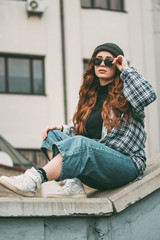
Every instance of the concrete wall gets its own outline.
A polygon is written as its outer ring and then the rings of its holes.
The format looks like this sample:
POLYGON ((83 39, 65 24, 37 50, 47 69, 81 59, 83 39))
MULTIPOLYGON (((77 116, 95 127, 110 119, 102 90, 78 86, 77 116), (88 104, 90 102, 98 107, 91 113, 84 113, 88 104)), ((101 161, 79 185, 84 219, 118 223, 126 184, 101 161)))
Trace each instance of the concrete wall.
MULTIPOLYGON (((160 1, 158 0, 153 0, 152 3, 152 10, 153 16, 152 14, 153 22, 153 29, 154 47, 154 59, 156 79, 157 89, 158 101, 157 99, 158 109, 158 121, 160 118, 160 90, 159 92, 160 86, 160 52, 160 1)), ((159 132, 160 133, 160 129, 159 132)), ((158 135, 160 136, 160 134, 158 135)))
POLYGON ((5 0, 0 2, 0 24, 1 28, 0 47, 0 52, 11 53, 15 53, 37 55, 45 55, 45 80, 46 96, 22 95, 15 95, 1 94, 0 97, 1 121, 0 131, 2 135, 16 147, 19 148, 39 148, 41 143, 42 136, 42 132, 47 125, 55 123, 56 124, 60 124, 64 122, 63 90, 61 60, 61 47, 60 24, 60 20, 59 1, 57 0, 52 1, 46 0, 46 11, 42 18, 35 16, 28 17, 25 6, 26 2, 16 1, 9 1, 5 0))
MULTIPOLYGON (((142 200, 131 206, 122 212, 118 214, 114 214, 110 216, 104 216, 100 213, 99 217, 91 216, 78 217, 74 216, 66 217, 37 217, 32 215, 32 217, 11 217, 0 217, 0 240, 32 240, 36 239, 41 240, 79 240, 83 239, 90 240, 136 240, 160 240, 160 231, 159 226, 160 218, 160 214, 158 214, 160 211, 160 190, 156 191, 142 200)), ((43 213, 43 206, 38 205, 42 207, 41 210, 43 213)), ((14 206, 18 207, 18 203, 14 206)), ((44 206, 47 207, 46 204, 44 206)))

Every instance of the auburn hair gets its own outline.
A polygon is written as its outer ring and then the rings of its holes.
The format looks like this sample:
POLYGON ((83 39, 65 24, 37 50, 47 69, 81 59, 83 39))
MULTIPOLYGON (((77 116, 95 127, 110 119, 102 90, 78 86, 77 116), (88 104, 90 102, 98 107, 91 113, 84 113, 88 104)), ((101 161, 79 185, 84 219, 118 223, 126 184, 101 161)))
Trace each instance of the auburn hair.
MULTIPOLYGON (((120 73, 118 69, 116 69, 115 77, 113 81, 108 84, 108 94, 106 99, 103 104, 103 107, 101 115, 108 133, 109 133, 112 127, 118 128, 122 128, 121 121, 123 121, 129 124, 131 121, 131 108, 129 103, 123 94, 123 82, 120 77, 120 73)), ((85 123, 88 117, 92 110, 95 106, 97 99, 100 84, 98 78, 95 74, 94 67, 92 59, 95 57, 94 53, 92 57, 89 61, 86 70, 83 75, 83 82, 79 92, 79 99, 76 112, 74 113, 73 120, 74 128, 75 126, 74 133, 76 135, 85 135, 86 133, 85 127, 85 123)))

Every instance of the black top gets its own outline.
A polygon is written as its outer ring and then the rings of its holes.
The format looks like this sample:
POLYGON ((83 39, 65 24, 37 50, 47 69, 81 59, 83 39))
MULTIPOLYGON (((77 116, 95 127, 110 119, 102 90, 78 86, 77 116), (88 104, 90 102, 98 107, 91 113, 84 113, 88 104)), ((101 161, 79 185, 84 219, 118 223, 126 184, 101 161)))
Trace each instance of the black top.
POLYGON ((85 128, 87 133, 86 136, 90 138, 99 139, 101 138, 102 126, 103 120, 101 115, 103 104, 107 97, 108 93, 108 85, 104 85, 106 86, 100 86, 98 95, 96 104, 94 108, 91 112, 86 121, 85 128))

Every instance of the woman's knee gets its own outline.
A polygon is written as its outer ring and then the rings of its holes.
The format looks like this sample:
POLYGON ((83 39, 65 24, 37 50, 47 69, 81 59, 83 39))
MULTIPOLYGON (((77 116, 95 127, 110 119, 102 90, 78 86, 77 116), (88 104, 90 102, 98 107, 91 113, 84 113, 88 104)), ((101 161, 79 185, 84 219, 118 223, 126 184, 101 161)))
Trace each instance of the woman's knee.
POLYGON ((53 143, 55 139, 55 135, 54 130, 50 130, 47 132, 47 136, 45 140, 44 138, 43 144, 44 143, 50 146, 52 143, 53 145, 53 143))
POLYGON ((47 136, 51 136, 55 134, 58 134, 56 133, 60 131, 59 130, 53 129, 51 131, 50 129, 47 133, 47 136))
POLYGON ((50 139, 48 140, 52 139, 56 139, 60 131, 55 129, 51 130, 48 131, 46 140, 47 140, 50 139))

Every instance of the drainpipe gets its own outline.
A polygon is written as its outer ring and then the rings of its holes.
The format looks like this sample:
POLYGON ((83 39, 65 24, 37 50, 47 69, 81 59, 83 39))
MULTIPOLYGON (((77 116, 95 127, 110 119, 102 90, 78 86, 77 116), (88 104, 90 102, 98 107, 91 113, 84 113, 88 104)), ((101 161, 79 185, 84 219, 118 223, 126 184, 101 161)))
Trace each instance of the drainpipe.
POLYGON ((65 37, 64 20, 64 5, 63 0, 60 0, 60 16, 61 32, 61 39, 62 55, 62 66, 63 82, 63 88, 64 104, 64 114, 65 124, 67 124, 68 120, 67 103, 67 92, 66 75, 66 69, 65 52, 65 37))

